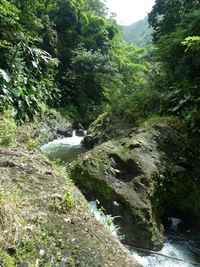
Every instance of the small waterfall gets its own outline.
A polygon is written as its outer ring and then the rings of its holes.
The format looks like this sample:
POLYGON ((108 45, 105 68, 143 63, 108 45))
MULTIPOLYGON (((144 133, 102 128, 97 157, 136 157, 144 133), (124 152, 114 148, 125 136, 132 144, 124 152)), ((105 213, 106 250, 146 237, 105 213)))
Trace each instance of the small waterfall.
POLYGON ((45 144, 40 148, 42 152, 48 156, 51 160, 61 160, 65 162, 70 162, 76 158, 82 151, 82 145, 81 143, 84 138, 84 136, 77 136, 76 134, 76 130, 73 130, 72 137, 60 138, 46 144, 45 144))
POLYGON ((76 130, 73 130, 72 134, 72 138, 76 137, 76 130))
POLYGON ((178 229, 178 225, 183 221, 181 219, 177 218, 170 217, 169 219, 171 220, 171 230, 175 231, 175 233, 178 229))

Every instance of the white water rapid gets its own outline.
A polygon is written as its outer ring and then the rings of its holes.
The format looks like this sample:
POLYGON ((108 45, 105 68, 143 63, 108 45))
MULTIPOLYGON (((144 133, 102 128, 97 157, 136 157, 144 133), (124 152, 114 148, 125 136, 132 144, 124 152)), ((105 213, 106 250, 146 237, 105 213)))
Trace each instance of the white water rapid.
POLYGON ((53 141, 43 145, 41 148, 41 151, 47 155, 51 160, 58 160, 58 159, 63 161, 68 162, 72 161, 81 151, 82 150, 82 146, 81 143, 84 138, 76 135, 76 131, 74 129, 72 137, 69 137, 57 139, 53 141))

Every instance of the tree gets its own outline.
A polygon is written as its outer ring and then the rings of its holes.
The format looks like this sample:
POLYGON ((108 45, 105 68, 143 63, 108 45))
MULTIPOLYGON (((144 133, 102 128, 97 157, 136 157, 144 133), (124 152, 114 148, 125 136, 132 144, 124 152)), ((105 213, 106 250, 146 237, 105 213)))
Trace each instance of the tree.
POLYGON ((154 43, 158 49, 156 54, 158 62, 161 62, 161 70, 159 76, 155 77, 155 87, 159 88, 163 100, 162 103, 162 108, 163 112, 177 115, 185 119, 194 130, 198 129, 197 125, 200 121, 200 117, 196 115, 199 113, 200 85, 200 76, 199 72, 200 66, 198 41, 200 34, 200 5, 199 1, 193 0, 189 1, 183 0, 177 0, 169 1, 157 0, 155 5, 149 17, 149 20, 154 30, 154 43), (159 84, 160 82, 162 85, 162 89, 159 84))

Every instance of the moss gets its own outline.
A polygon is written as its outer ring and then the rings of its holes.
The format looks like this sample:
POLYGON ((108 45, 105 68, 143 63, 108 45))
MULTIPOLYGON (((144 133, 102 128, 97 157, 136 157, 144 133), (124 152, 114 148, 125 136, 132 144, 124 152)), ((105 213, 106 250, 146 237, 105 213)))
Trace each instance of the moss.
POLYGON ((106 112, 102 114, 89 126, 88 133, 90 140, 88 144, 87 143, 87 139, 85 145, 89 147, 90 147, 96 144, 100 144, 113 138, 117 138, 121 137, 128 136, 128 135, 132 129, 133 125, 133 123, 124 119, 120 120, 118 116, 115 115, 117 114, 113 114, 106 112))
POLYGON ((74 206, 74 201, 73 196, 71 192, 66 192, 64 195, 64 205, 65 205, 67 209, 72 209, 74 206))
POLYGON ((53 260, 53 265, 60 266, 63 259, 67 258, 66 266, 88 266, 92 267, 101 266, 120 266, 137 266, 137 264, 130 263, 127 251, 115 241, 101 225, 91 215, 88 208, 88 203, 80 192, 74 185, 66 173, 66 166, 62 167, 48 161, 46 157, 38 154, 38 152, 31 153, 26 149, 30 139, 27 135, 31 132, 31 138, 35 134, 33 125, 23 125, 17 132, 17 141, 14 148, 9 147, 1 149, 1 172, 0 179, 1 187, 0 208, 0 228, 3 221, 1 232, 0 239, 4 238, 0 246, 2 250, 3 256, 0 255, 0 265, 9 267, 25 265, 30 266, 51 266, 53 260), (54 196, 58 204, 58 210, 54 205, 54 196), (14 234, 17 226, 17 235, 14 234), (12 254, 7 256, 7 252, 12 254), (16 192, 16 198, 13 192, 16 192))
POLYGON ((16 260, 16 261, 21 262, 23 262, 27 260, 27 258, 29 259, 29 263, 33 263, 37 258, 38 254, 37 249, 38 243, 39 245, 40 238, 38 238, 37 242, 35 239, 25 240, 21 242, 17 248, 16 255, 15 254, 16 260))
POLYGON ((16 263, 14 259, 4 251, 0 250, 0 265, 4 267, 15 267, 16 265, 16 263))
MULTIPOLYGON (((111 166, 110 165, 110 161, 107 157, 106 151, 103 149, 96 149, 98 150, 93 153, 95 154, 92 153, 90 158, 82 161, 81 159, 76 161, 71 166, 69 171, 70 177, 84 192, 85 194, 93 196, 92 195, 92 193, 95 192, 97 198, 100 197, 105 199, 103 200, 111 200, 114 192, 112 188, 102 179, 100 178, 105 177, 106 170, 107 171, 109 171, 111 166)), ((111 145, 111 144, 106 147, 106 150, 109 150, 111 145)))
POLYGON ((93 176, 86 170, 81 170, 77 165, 77 169, 76 166, 71 173, 71 177, 75 182, 83 191, 87 196, 94 197, 102 199, 103 197, 104 201, 113 199, 112 198, 113 193, 113 189, 104 181, 99 179, 95 176, 93 176))
POLYGON ((34 139, 30 138, 27 143, 26 146, 29 151, 31 151, 39 147, 39 141, 34 139))
MULTIPOLYGON (((181 174, 170 172, 174 167, 189 166, 186 161, 188 148, 184 125, 175 117, 153 117, 142 125, 141 129, 133 129, 129 136, 125 138, 115 138, 115 139, 97 146, 80 159, 73 165, 71 174, 74 179, 87 196, 94 195, 101 201, 106 202, 111 202, 117 199, 130 216, 126 218, 126 214, 122 213, 127 222, 132 225, 132 235, 134 231, 140 232, 138 239, 142 238, 151 244, 159 245, 159 238, 162 243, 162 232, 161 219, 163 215, 174 216, 178 216, 187 219, 188 213, 192 220, 199 221, 200 215, 200 191, 197 178, 195 178, 191 171, 181 174), (129 169, 129 165, 137 167, 129 169), (123 183, 127 183, 124 187, 123 183), (130 206, 129 202, 133 203, 130 206)), ((99 118, 96 123, 96 128, 101 127, 107 118, 107 115, 99 118)), ((103 134, 107 131, 102 128, 103 134)))
MULTIPOLYGON (((150 223, 155 221, 151 207, 145 204, 139 197, 139 193, 136 192, 123 185, 119 186, 115 182, 116 175, 115 170, 112 174, 112 162, 111 157, 115 159, 115 165, 116 163, 116 157, 120 160, 120 164, 114 167, 121 173, 123 177, 128 173, 129 177, 132 173, 131 181, 133 179, 135 174, 141 175, 135 169, 128 170, 130 158, 134 158, 134 156, 130 154, 130 150, 127 145, 121 146, 121 143, 131 141, 124 138, 122 142, 110 142, 97 147, 92 151, 88 153, 84 159, 80 159, 74 163, 71 168, 71 177, 89 199, 98 199, 108 212, 115 216, 119 216, 124 219, 117 219, 117 221, 121 227, 122 232, 128 242, 136 240, 147 247, 152 247, 160 248, 162 241, 162 234, 159 232, 157 223, 150 223), (120 205, 117 210, 113 205, 113 201, 117 201, 120 205), (111 181, 113 176, 113 184, 111 181)), ((135 165, 135 158, 131 163, 131 167, 135 165)), ((131 184, 129 188, 133 188, 131 184)))
POLYGON ((183 122, 177 117, 173 116, 166 116, 154 115, 148 118, 144 121, 140 123, 139 127, 146 128, 152 128, 152 127, 160 124, 165 125, 167 125, 176 129, 182 129, 184 126, 183 122))
POLYGON ((5 146, 14 145, 16 140, 16 128, 17 130, 16 124, 12 116, 12 112, 11 111, 7 111, 2 114, 0 114, 0 145, 5 146))
POLYGON ((6 248, 15 247, 16 245, 18 235, 22 232, 24 221, 20 215, 19 212, 19 208, 21 204, 21 198, 19 190, 14 191, 16 192, 10 192, 8 188, 6 191, 1 190, 0 195, 0 230, 1 234, 0 239, 0 246, 6 248))

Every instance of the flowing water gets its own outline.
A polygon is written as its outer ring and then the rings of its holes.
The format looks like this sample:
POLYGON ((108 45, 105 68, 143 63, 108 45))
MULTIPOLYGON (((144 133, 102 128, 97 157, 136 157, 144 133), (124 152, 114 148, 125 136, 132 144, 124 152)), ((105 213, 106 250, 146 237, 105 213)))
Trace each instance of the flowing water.
MULTIPOLYGON (((168 239, 165 243, 161 251, 155 252, 151 251, 149 255, 145 255, 143 250, 143 256, 137 251, 129 247, 130 252, 134 257, 142 266, 147 267, 189 267, 200 266, 200 243, 194 241, 188 240, 183 236, 179 236, 176 231, 177 225, 178 219, 172 217, 172 222, 173 222, 171 231, 168 234, 168 239), (199 252, 199 258, 197 255, 199 252)), ((119 228, 114 224, 114 220, 111 215, 105 215, 102 209, 98 209, 96 201, 92 201, 90 204, 90 208, 95 217, 100 223, 104 224, 107 229, 111 231, 114 236, 118 236, 119 232, 119 228)), ((118 238, 121 239, 121 236, 118 238)))
MULTIPOLYGON (((172 217, 172 228, 170 232, 162 250, 156 253, 151 252, 150 254, 143 255, 137 251, 133 249, 129 248, 131 253, 143 267, 187 267, 200 266, 200 242, 188 240, 190 239, 183 236, 181 238, 176 231, 177 226, 180 221, 172 217)), ((73 160, 83 151, 81 143, 84 137, 77 137, 74 130, 72 137, 64 138, 55 140, 49 143, 42 146, 41 149, 51 160, 56 160, 58 159, 67 162, 69 162, 73 160)), ((104 224, 107 229, 115 236, 118 236, 120 240, 120 238, 118 228, 114 223, 114 221, 111 215, 105 215, 102 209, 98 209, 96 200, 89 203, 91 212, 96 218, 100 223, 104 224)))
POLYGON ((43 145, 41 148, 41 151, 47 155, 49 159, 54 160, 60 160, 65 162, 69 162, 75 159, 82 151, 82 147, 81 143, 84 137, 81 137, 76 135, 76 131, 74 129, 72 137, 63 138, 57 139, 53 141, 43 145))
POLYGON ((177 241, 175 233, 172 238, 165 242, 164 246, 161 251, 158 252, 158 254, 154 254, 147 256, 142 256, 135 252, 132 252, 132 253, 136 259, 142 266, 147 267, 189 267, 200 266, 200 262, 196 255, 190 249, 190 243, 188 240, 182 241, 177 241))

